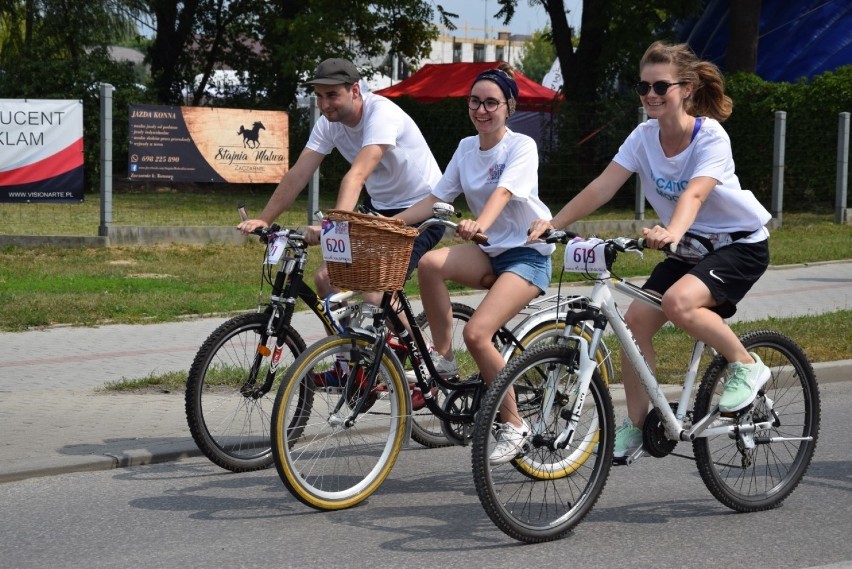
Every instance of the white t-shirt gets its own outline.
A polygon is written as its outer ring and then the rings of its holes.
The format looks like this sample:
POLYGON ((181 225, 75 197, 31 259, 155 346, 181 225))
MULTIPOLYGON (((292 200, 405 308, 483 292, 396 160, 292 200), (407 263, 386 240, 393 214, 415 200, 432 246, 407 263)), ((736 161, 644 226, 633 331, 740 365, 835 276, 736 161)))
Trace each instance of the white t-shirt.
POLYGON ((622 145, 613 160, 625 168, 641 176, 645 197, 656 212, 664 226, 670 223, 677 201, 692 178, 705 176, 717 179, 717 184, 700 208, 690 231, 705 235, 749 231, 755 233, 739 242, 756 242, 764 240, 769 235, 764 226, 772 216, 760 203, 751 191, 742 189, 735 173, 729 136, 717 120, 705 117, 695 137, 684 151, 674 157, 666 157, 661 147, 659 122, 655 119, 650 119, 634 129, 622 145))
POLYGON ((365 145, 376 144, 390 146, 367 180, 365 186, 375 209, 393 209, 406 208, 427 196, 441 177, 441 171, 420 130, 411 118, 393 102, 381 96, 370 93, 363 93, 363 116, 357 127, 351 128, 337 122, 330 122, 322 115, 313 128, 306 147, 322 154, 329 154, 335 147, 350 164, 365 145))
POLYGON ((479 216, 488 200, 497 187, 504 187, 512 194, 512 198, 487 232, 489 245, 481 247, 489 256, 496 256, 510 249, 522 246, 529 246, 545 255, 551 255, 555 249, 555 245, 540 243, 526 245, 528 228, 535 219, 550 219, 552 215, 547 207, 538 197, 538 153, 535 141, 527 136, 507 129, 506 136, 493 148, 483 152, 479 148, 479 136, 473 136, 462 139, 446 169, 445 174, 431 193, 440 200, 450 202, 463 193, 468 205, 475 216, 479 216))

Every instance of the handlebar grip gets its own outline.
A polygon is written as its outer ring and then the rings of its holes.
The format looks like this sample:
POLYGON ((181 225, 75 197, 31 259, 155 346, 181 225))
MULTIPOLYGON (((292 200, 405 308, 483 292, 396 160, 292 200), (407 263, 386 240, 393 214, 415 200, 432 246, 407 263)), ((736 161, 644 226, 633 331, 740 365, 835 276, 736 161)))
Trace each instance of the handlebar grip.
MULTIPOLYGON (((670 253, 675 253, 677 249, 677 243, 672 242, 667 244, 657 250, 664 251, 667 249, 670 253)), ((640 249, 644 249, 649 248, 647 244, 647 239, 643 237, 636 240, 638 244, 640 249)))
POLYGON ((471 240, 475 243, 481 245, 488 245, 488 236, 482 233, 476 233, 472 238, 471 240))
POLYGON ((281 228, 278 224, 273 224, 267 227, 261 227, 254 229, 251 233, 259 236, 259 240, 264 243, 268 243, 269 235, 278 232, 281 228))
POLYGON ((570 241, 578 236, 578 234, 573 232, 562 230, 557 230, 547 230, 542 234, 540 238, 547 243, 558 243, 566 244, 570 241))

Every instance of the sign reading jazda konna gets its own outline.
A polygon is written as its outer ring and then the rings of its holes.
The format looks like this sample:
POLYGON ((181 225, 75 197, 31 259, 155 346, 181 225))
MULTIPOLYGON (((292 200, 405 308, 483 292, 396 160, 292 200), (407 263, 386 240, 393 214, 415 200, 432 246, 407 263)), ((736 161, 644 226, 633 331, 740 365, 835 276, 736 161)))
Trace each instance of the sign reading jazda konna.
POLYGON ((84 185, 83 170, 84 165, 83 142, 83 106, 80 100, 24 100, 0 99, 0 202, 82 202, 84 185))
POLYGON ((129 109, 129 157, 128 172, 130 181, 182 182, 277 183, 287 171, 289 150, 288 116, 286 112, 199 107, 131 105, 129 109))

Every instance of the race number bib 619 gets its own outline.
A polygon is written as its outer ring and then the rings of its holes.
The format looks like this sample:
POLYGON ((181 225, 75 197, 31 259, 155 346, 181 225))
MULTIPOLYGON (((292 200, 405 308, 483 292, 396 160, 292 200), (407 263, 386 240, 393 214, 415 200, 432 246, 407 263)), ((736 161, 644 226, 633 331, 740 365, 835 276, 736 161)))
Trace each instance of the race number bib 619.
POLYGON ((348 263, 352 264, 352 256, 348 221, 336 222, 327 219, 323 219, 322 223, 321 240, 320 244, 322 249, 322 254, 325 261, 348 263))
POLYGON ((606 266, 604 250, 604 242, 598 238, 584 239, 577 238, 566 245, 564 257, 564 268, 565 272, 579 273, 596 275, 606 270, 606 266))

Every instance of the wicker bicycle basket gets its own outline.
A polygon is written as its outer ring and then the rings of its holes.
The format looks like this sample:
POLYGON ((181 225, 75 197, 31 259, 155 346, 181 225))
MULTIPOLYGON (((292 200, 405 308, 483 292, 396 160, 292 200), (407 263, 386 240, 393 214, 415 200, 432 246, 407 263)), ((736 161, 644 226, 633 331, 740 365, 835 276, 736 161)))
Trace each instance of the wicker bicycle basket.
POLYGON ((352 259, 352 263, 330 261, 326 263, 331 284, 337 288, 360 291, 393 291, 401 289, 404 284, 417 230, 404 224, 401 220, 340 210, 330 210, 326 217, 336 223, 349 221, 349 235, 352 259))

